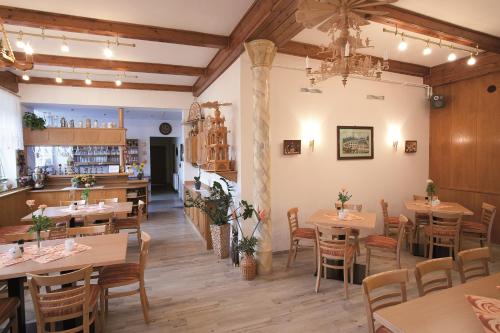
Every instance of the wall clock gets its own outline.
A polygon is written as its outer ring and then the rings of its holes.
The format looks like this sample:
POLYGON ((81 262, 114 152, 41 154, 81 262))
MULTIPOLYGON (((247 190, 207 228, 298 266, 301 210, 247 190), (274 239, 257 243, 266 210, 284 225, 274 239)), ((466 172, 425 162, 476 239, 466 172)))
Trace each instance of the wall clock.
POLYGON ((159 130, 161 134, 165 135, 169 135, 172 131, 172 126, 168 123, 161 123, 159 127, 159 130))

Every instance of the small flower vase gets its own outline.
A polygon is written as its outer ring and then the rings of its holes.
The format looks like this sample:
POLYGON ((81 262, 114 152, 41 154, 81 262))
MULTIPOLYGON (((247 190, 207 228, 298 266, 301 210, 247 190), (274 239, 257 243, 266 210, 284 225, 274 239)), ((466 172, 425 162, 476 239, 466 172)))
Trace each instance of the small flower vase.
POLYGON ((201 188, 201 182, 199 181, 197 181, 194 183, 195 187, 196 190, 200 190, 201 188))
POLYGON ((38 251, 40 251, 41 247, 41 231, 37 231, 36 233, 37 247, 38 251))
POLYGON ((346 213, 344 209, 342 207, 338 212, 338 216, 340 220, 341 218, 341 220, 345 219, 346 215, 346 213))
POLYGON ((137 178, 138 180, 142 180, 144 175, 144 173, 143 172, 139 172, 137 175, 137 178))

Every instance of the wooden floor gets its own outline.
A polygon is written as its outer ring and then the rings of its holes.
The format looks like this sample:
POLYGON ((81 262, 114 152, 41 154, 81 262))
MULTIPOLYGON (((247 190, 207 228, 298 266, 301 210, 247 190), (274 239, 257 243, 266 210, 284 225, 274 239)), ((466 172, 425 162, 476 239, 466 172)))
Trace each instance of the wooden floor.
MULTIPOLYGON (((184 221, 182 208, 174 208, 161 212, 152 212, 143 229, 152 235, 152 243, 150 260, 146 274, 146 282, 151 308, 150 315, 153 321, 148 325, 144 324, 139 299, 135 296, 111 300, 106 332, 265 332, 368 332, 360 285, 349 285, 350 299, 345 301, 343 297, 342 283, 338 281, 324 280, 317 295, 314 290, 312 251, 305 249, 299 253, 296 264, 285 272, 286 253, 276 254, 273 258, 274 273, 270 276, 260 277, 251 282, 241 281, 239 268, 233 268, 228 260, 217 260, 211 253, 204 250, 200 239, 190 224, 184 221)), ((391 263, 373 259, 372 274, 393 268, 391 263)), ((129 258, 134 261, 137 256, 137 243, 134 236, 129 239, 129 258)), ((403 266, 413 268, 417 260, 423 260, 404 253, 402 261, 403 266)), ((416 288, 412 269, 410 277, 409 299, 416 297, 416 288)), ((498 260, 492 266, 492 271, 500 271, 498 260)), ((152 205, 152 210, 159 210, 159 202, 152 205)), ((454 278, 458 284, 458 274, 454 273, 454 278)), ((500 253, 498 248, 494 250, 497 257, 500 253)), ((364 255, 358 260, 364 263, 364 255)))

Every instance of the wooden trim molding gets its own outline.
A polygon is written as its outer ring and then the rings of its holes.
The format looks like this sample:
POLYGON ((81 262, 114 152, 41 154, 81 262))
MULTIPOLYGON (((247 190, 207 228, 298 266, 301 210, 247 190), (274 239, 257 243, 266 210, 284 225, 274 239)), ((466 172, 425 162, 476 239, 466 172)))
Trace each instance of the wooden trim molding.
POLYGON ((1 87, 13 93, 18 93, 19 89, 16 75, 10 72, 6 71, 0 71, 0 87, 1 87))
POLYGON ((424 83, 434 87, 444 85, 458 81, 469 79, 500 71, 500 54, 486 52, 476 57, 477 61, 475 65, 469 67, 467 64, 468 57, 463 58, 452 62, 448 62, 431 68, 428 76, 424 79, 424 83))
MULTIPOLYGON (((308 56, 313 59, 323 60, 327 55, 319 55, 320 47, 312 44, 302 43, 301 42, 289 41, 289 42, 278 48, 278 52, 286 54, 291 55, 302 57, 308 56)), ((389 60, 389 72, 408 75, 416 76, 421 77, 425 77, 429 74, 430 68, 425 66, 418 65, 394 60, 389 60)), ((382 60, 381 58, 373 57, 378 60, 382 60)))
POLYGON ((6 6, 0 6, 0 15, 4 20, 6 24, 18 25, 39 28, 43 27, 47 29, 90 34, 133 39, 158 42, 188 45, 222 49, 228 46, 229 39, 226 36, 183 30, 113 21, 61 14, 6 6))
POLYGON ((370 9, 382 10, 388 14, 372 17, 366 17, 371 21, 394 27, 396 26, 400 29, 444 40, 466 46, 475 48, 477 44, 480 49, 491 52, 500 53, 500 38, 495 36, 480 32, 427 16, 401 8, 391 5, 385 5, 381 6, 370 7, 370 9))
POLYGON ((114 82, 102 81, 92 81, 92 85, 86 85, 83 80, 68 79, 64 79, 61 84, 56 83, 53 78, 41 77, 31 77, 29 81, 22 81, 18 78, 19 83, 26 84, 54 85, 61 86, 83 87, 88 88, 101 88, 124 89, 145 90, 164 91, 187 92, 192 92, 193 87, 191 86, 180 85, 160 84, 142 83, 122 82, 122 86, 116 86, 114 82))
MULTIPOLYGON (((202 76, 205 72, 205 68, 167 64, 151 63, 111 60, 86 58, 63 56, 43 54, 33 54, 33 60, 35 64, 44 65, 80 68, 106 70, 133 72, 176 75, 197 76, 202 76)), ((16 59, 25 59, 25 52, 15 52, 16 59)))

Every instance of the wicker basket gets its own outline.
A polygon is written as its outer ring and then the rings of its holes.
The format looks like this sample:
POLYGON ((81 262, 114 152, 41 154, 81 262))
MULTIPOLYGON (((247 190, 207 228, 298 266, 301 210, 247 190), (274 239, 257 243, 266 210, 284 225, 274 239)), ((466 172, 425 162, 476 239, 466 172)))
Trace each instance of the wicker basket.
POLYGON ((245 280, 253 280, 256 276, 257 266, 255 257, 252 255, 248 255, 246 253, 240 263, 242 278, 245 280))
POLYGON ((214 253, 219 259, 229 258, 230 233, 230 224, 225 224, 221 226, 211 224, 210 227, 212 242, 214 253))

